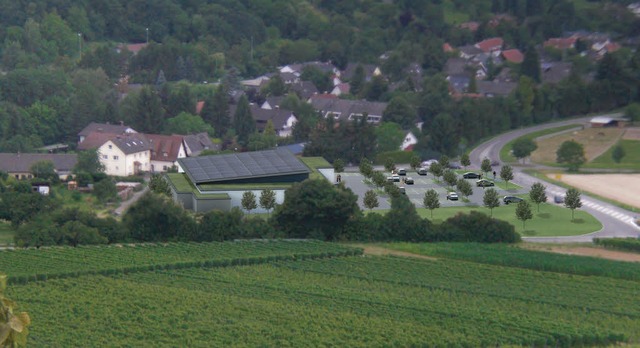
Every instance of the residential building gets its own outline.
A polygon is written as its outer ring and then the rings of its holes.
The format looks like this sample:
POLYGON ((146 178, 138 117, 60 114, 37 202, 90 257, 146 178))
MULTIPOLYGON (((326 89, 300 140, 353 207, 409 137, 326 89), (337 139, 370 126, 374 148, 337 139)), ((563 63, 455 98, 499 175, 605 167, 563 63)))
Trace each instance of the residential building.
POLYGON ((400 147, 400 150, 405 151, 411 151, 413 150, 413 146, 418 143, 418 140, 416 136, 410 131, 405 135, 405 136, 402 143, 400 147))
POLYGON ((367 122, 377 124, 381 122, 383 113, 387 106, 387 103, 381 102, 373 102, 362 100, 346 100, 334 98, 327 98, 321 95, 318 95, 311 98, 310 102, 314 108, 322 114, 324 118, 331 116, 337 119, 350 121, 351 120, 355 120, 367 115, 367 122))
POLYGON ((100 123, 92 122, 78 133, 79 139, 78 143, 82 143, 89 134, 97 132, 97 133, 114 134, 137 133, 134 129, 122 123, 118 124, 100 123))
POLYGON ((150 160, 150 172, 154 173, 159 172, 166 172, 172 168, 177 166, 177 159, 187 157, 186 153, 183 136, 177 135, 169 135, 145 134, 144 136, 148 139, 151 145, 150 160))
POLYGON ((256 128, 259 132, 263 132, 269 120, 271 121, 274 127, 277 137, 286 137, 291 136, 293 127, 297 121, 297 118, 292 111, 278 108, 274 109, 269 109, 259 108, 251 104, 250 109, 251 113, 256 123, 256 128))
POLYGON ((523 62, 524 56, 518 49, 508 49, 510 50, 505 50, 501 52, 501 57, 506 61, 510 63, 519 64, 523 62))
POLYGON ((34 177, 31 168, 34 164, 39 162, 48 161, 52 163, 55 171, 61 180, 66 180, 71 173, 77 162, 77 154, 55 154, 33 153, 0 153, 0 171, 7 173, 10 176, 20 180, 25 179, 30 179, 34 177))
POLYGON ((201 133, 193 134, 183 136, 184 147, 187 157, 195 157, 200 155, 203 151, 208 150, 212 150, 216 151, 221 149, 219 144, 214 144, 209 136, 205 131, 201 133))
POLYGON ((113 134, 94 132, 88 135, 78 146, 79 150, 97 149, 101 163, 105 166, 105 173, 114 176, 124 176, 135 175, 150 170, 151 143, 143 134, 135 133, 113 134))

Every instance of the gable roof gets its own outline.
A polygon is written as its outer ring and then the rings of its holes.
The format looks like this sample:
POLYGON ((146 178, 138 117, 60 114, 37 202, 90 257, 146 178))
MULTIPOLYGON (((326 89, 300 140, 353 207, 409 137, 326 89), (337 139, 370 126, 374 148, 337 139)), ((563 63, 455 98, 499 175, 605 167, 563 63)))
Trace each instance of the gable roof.
POLYGON ((387 106, 387 103, 381 102, 372 102, 364 100, 348 100, 333 98, 335 99, 330 99, 317 96, 311 97, 311 103, 314 109, 321 111, 326 116, 333 113, 340 119, 350 120, 352 115, 362 115, 365 113, 370 117, 374 117, 378 121, 369 121, 371 122, 378 123, 387 106))
POLYGON ((286 175, 301 174, 307 174, 310 172, 309 168, 300 161, 291 151, 284 149, 271 150, 208 156, 184 158, 178 159, 178 162, 191 181, 196 184, 215 182, 221 182, 242 179, 254 179, 286 175))
POLYGON ((477 87, 478 93, 488 97, 495 96, 507 96, 517 87, 517 83, 513 82, 506 82, 484 81, 477 81, 477 87))
POLYGON ((474 45, 465 45, 467 46, 462 46, 458 48, 459 51, 461 56, 474 56, 483 52, 483 51, 474 45))
POLYGON ((102 123, 98 123, 92 122, 77 134, 80 136, 87 136, 91 133, 95 132, 115 134, 136 133, 136 131, 132 128, 123 124, 115 125, 117 124, 102 123))
POLYGON ((373 77, 377 67, 376 65, 368 64, 348 63, 345 69, 340 73, 340 77, 349 81, 353 76, 358 66, 358 65, 362 65, 365 77, 365 80, 369 80, 373 77))
POLYGON ((92 132, 85 137, 84 141, 78 144, 77 149, 79 150, 83 150, 96 149, 100 147, 108 141, 116 136, 117 134, 112 133, 92 132))
POLYGON ((29 172, 32 165, 38 162, 45 161, 50 161, 53 163, 54 167, 57 172, 71 172, 77 161, 77 154, 46 154, 24 153, 0 153, 0 171, 9 173, 22 172, 29 172))
POLYGON ((546 47, 552 47, 558 49, 567 49, 572 48, 574 47, 577 40, 577 38, 575 37, 569 37, 567 38, 551 38, 544 42, 543 46, 546 47))
POLYGON ((292 111, 284 109, 263 109, 258 107, 254 105, 250 105, 250 110, 253 118, 256 122, 256 127, 259 131, 263 131, 268 121, 271 120, 273 124, 275 130, 283 129, 286 124, 288 119, 293 115, 292 111))
POLYGON ((151 142, 146 138, 144 134, 132 133, 127 133, 122 135, 118 135, 108 140, 114 143, 125 155, 151 150, 151 142))
POLYGON ((183 142, 183 137, 179 135, 169 135, 147 134, 143 135, 149 140, 151 147, 151 153, 150 160, 161 161, 174 162, 178 159, 179 152, 183 142))
POLYGON ((502 51, 502 55, 506 61, 507 60, 509 62, 518 64, 522 62, 524 58, 523 54, 517 49, 512 49, 508 50, 502 51))
POLYGON ((126 49, 135 55, 136 54, 141 50, 145 48, 148 44, 146 43, 137 43, 135 44, 123 44, 119 45, 119 49, 126 49))
POLYGON ((449 58, 446 62, 443 70, 446 75, 469 75, 465 70, 467 64, 467 60, 460 58, 449 58))
POLYGON ((298 81, 290 85, 290 89, 297 94, 300 99, 305 100, 309 99, 313 95, 319 92, 315 85, 310 81, 298 81))
POLYGON ((475 44, 475 46, 484 52, 489 52, 499 50, 502 48, 503 43, 503 39, 501 38, 491 38, 479 42, 475 44))
POLYGON ((196 104, 196 108, 195 110, 197 115, 200 115, 205 104, 205 101, 197 101, 196 104))
POLYGON ((541 67, 541 78, 543 83, 557 83, 568 77, 570 75, 572 68, 572 63, 568 62, 552 62, 550 63, 543 63, 541 67))
POLYGON ((198 156, 202 151, 212 149, 216 149, 216 147, 211 140, 209 136, 205 131, 201 133, 193 134, 183 136, 183 140, 187 148, 189 148, 185 150, 189 151, 188 156, 198 156))

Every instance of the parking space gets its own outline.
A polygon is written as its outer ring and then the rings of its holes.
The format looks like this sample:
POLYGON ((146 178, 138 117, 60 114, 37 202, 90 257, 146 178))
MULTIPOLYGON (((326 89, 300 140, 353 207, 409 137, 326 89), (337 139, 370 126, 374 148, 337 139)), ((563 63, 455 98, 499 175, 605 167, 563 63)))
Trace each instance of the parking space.
MULTIPOLYGON (((468 197, 469 202, 465 202, 461 199, 457 201, 448 201, 446 197, 448 190, 447 185, 441 181, 436 183, 432 175, 423 176, 419 175, 414 171, 408 170, 407 175, 400 178, 410 177, 414 179, 414 184, 403 184, 402 181, 394 183, 397 186, 404 186, 407 197, 419 208, 423 207, 423 201, 426 190, 435 189, 440 198, 441 207, 462 206, 482 206, 483 202, 484 188, 476 186, 476 179, 467 179, 472 186, 473 194, 468 197)), ((343 182, 359 197, 358 202, 360 206, 364 209, 363 199, 365 192, 376 187, 365 184, 364 178, 359 172, 346 172, 341 174, 343 182)), ((388 196, 379 194, 379 205, 378 209, 390 209, 390 200, 388 196)), ((498 192, 501 197, 507 195, 513 195, 515 192, 508 192, 497 187, 494 187, 498 192)), ((391 176, 391 173, 384 172, 385 177, 391 176)))

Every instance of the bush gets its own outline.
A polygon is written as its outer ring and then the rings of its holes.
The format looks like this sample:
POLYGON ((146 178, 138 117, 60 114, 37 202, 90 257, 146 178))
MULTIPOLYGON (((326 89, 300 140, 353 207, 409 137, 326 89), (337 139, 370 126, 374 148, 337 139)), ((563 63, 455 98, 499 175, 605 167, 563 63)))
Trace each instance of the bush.
POLYGON ((379 165, 384 165, 388 160, 392 160, 395 163, 410 163, 413 152, 407 151, 393 151, 391 152, 385 152, 377 154, 375 159, 374 164, 379 165))

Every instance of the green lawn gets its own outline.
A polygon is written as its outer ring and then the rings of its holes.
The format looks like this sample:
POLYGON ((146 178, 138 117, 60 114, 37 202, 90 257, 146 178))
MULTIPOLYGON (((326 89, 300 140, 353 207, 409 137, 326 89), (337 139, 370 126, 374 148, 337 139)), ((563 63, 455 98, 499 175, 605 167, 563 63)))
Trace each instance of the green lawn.
POLYGON ((515 157, 511 155, 511 151, 513 143, 517 140, 522 138, 535 139, 542 136, 557 133, 562 131, 580 126, 579 124, 570 125, 542 130, 530 133, 523 136, 515 139, 507 143, 500 151, 500 161, 507 163, 513 163, 518 161, 515 157))
POLYGON ((613 150, 615 146, 611 147, 604 153, 590 162, 585 164, 583 168, 592 168, 633 169, 640 170, 640 141, 630 140, 621 140, 620 143, 625 152, 625 156, 622 158, 620 163, 615 163, 612 158, 613 150))
MULTIPOLYGON (((602 228, 602 224, 590 214, 580 210, 575 210, 575 217, 573 221, 571 219, 571 211, 563 207, 552 204, 544 203, 540 205, 540 212, 538 213, 535 205, 532 204, 533 219, 527 220, 523 232, 522 222, 516 218, 515 212, 516 204, 504 205, 493 209, 492 216, 495 218, 506 221, 514 225, 517 232, 526 237, 534 237, 569 236, 586 234, 598 231, 602 228)), ((475 210, 490 215, 491 211, 487 208, 478 206, 477 207, 459 206, 461 207, 452 207, 440 208, 433 210, 433 218, 431 218, 431 211, 425 208, 417 208, 417 212, 421 217, 426 218, 437 224, 438 224, 460 212, 465 213, 475 210)), ((389 210, 377 210, 375 212, 384 214, 389 210)))
POLYGON ((0 245, 4 245, 13 244, 14 240, 14 231, 12 228, 10 223, 6 221, 0 220, 0 245))

